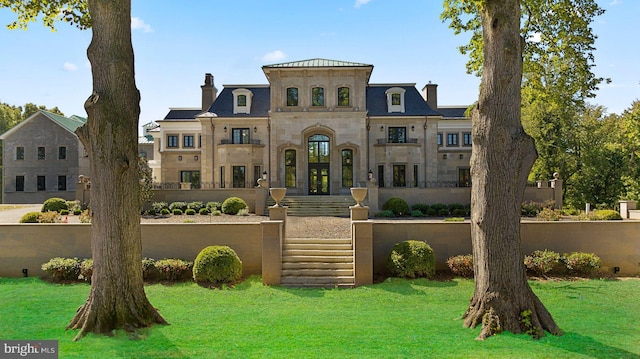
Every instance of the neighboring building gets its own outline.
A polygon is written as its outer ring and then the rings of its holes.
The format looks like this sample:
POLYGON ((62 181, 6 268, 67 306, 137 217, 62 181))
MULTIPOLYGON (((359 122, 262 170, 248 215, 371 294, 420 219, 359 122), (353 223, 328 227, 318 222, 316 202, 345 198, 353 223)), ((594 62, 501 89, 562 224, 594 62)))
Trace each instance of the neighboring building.
POLYGON ((75 189, 80 175, 89 176, 89 166, 88 157, 82 145, 74 132, 79 127, 86 123, 86 119, 78 116, 65 117, 44 110, 40 110, 0 136, 3 141, 3 203, 43 203, 47 198, 58 197, 70 200, 75 199, 75 189))
POLYGON ((156 154, 153 162, 155 179, 165 188, 197 188, 208 189, 253 187, 265 171, 271 187, 287 187, 289 195, 349 194, 349 187, 364 186, 371 175, 381 187, 407 187, 470 186, 469 163, 471 151, 471 120, 465 113, 466 107, 437 107, 437 85, 429 83, 419 92, 414 83, 369 84, 374 65, 322 59, 307 60, 263 66, 269 85, 225 85, 218 97, 212 74, 206 74, 202 92, 202 106, 198 108, 173 108, 150 134, 154 137, 156 154))

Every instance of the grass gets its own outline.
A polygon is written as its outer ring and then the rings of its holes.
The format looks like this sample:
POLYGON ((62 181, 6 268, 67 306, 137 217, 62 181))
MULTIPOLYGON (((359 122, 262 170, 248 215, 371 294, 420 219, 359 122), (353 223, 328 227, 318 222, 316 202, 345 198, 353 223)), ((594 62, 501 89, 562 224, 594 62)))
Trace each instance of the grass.
POLYGON ((473 292, 473 280, 438 281, 390 279, 382 283, 350 290, 296 289, 262 286, 260 277, 252 277, 233 289, 209 290, 190 283, 170 285, 147 285, 146 290, 149 299, 172 325, 156 326, 133 335, 119 331, 112 337, 89 335, 78 342, 71 342, 76 332, 64 330, 76 309, 86 300, 90 287, 86 284, 59 285, 47 283, 35 278, 0 279, 0 340, 59 339, 60 358, 387 358, 640 358, 639 308, 637 302, 640 297, 640 280, 591 280, 547 282, 531 282, 533 289, 547 306, 566 335, 558 337, 548 336, 536 341, 524 335, 503 334, 484 341, 475 341, 480 329, 464 329, 460 319, 473 292))

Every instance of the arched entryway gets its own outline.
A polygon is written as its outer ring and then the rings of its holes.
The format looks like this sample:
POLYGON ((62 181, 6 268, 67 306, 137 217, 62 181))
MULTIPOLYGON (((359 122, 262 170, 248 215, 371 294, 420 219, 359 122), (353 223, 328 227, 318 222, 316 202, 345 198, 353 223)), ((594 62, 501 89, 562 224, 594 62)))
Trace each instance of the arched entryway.
POLYGON ((330 154, 331 150, 329 137, 321 134, 315 134, 308 137, 308 182, 309 186, 308 195, 330 195, 330 154))

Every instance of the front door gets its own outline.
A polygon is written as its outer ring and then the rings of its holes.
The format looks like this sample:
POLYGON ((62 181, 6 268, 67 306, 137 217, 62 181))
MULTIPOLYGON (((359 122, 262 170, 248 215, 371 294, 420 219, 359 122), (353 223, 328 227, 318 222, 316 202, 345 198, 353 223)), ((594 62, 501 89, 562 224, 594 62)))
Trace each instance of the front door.
POLYGON ((330 144, 329 137, 324 135, 314 135, 309 137, 308 142, 308 173, 309 195, 328 195, 330 192, 330 144))

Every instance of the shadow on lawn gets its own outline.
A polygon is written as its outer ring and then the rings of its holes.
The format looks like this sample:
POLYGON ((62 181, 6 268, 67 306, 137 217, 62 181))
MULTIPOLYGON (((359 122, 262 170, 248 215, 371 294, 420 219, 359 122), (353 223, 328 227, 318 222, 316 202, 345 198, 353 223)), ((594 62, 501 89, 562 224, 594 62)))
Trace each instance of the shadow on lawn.
MULTIPOLYGON (((640 355, 623 349, 607 345, 597 341, 589 337, 573 332, 565 332, 563 336, 559 337, 555 337, 548 335, 548 339, 544 340, 544 344, 556 347, 569 352, 572 352, 594 358, 599 358, 603 359, 614 358, 640 359, 640 355)), ((528 336, 526 340, 531 340, 528 336)))
POLYGON ((425 295, 423 288, 447 288, 457 286, 458 282, 451 280, 446 281, 434 280, 429 280, 424 278, 412 279, 408 279, 389 277, 383 281, 369 286, 370 287, 404 295, 425 295))

